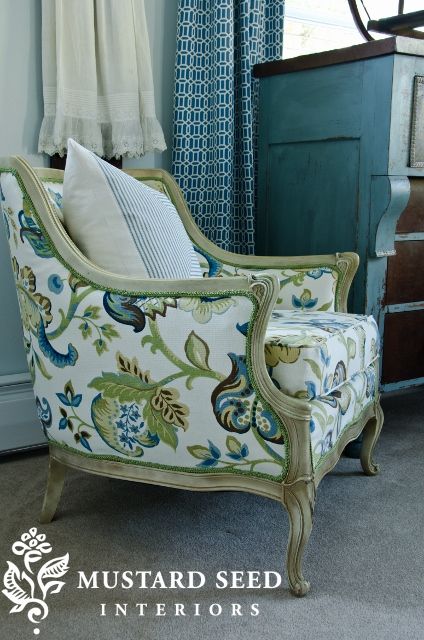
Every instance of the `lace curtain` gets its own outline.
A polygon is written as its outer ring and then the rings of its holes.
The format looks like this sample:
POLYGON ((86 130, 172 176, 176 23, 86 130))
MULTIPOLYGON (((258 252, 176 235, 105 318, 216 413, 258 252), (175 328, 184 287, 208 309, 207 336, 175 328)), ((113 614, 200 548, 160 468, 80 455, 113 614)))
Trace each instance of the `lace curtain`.
POLYGON ((71 137, 100 156, 108 158, 121 156, 136 157, 151 151, 162 151, 166 148, 162 128, 156 117, 150 51, 145 15, 144 0, 42 0, 42 44, 44 115, 39 138, 39 152, 64 155, 68 138, 71 137))

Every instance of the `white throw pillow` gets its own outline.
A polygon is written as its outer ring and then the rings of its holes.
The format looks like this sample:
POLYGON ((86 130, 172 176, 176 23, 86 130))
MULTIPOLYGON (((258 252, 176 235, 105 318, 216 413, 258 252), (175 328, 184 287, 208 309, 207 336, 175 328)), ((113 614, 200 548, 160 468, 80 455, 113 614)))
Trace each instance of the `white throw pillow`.
POLYGON ((106 162, 69 138, 63 188, 63 207, 64 223, 70 236, 82 253, 95 264, 111 272, 132 277, 178 279, 202 277, 202 273, 190 239, 174 206, 167 197, 106 162))

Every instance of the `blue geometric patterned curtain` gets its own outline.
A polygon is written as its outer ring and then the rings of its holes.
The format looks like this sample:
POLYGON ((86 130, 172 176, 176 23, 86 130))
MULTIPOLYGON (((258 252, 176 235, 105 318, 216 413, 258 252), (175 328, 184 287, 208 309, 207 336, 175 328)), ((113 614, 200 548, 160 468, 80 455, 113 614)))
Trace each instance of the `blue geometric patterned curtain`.
POLYGON ((172 171, 188 202, 191 211, 197 223, 209 239, 225 249, 243 253, 254 253, 257 82, 252 76, 252 65, 282 57, 284 0, 179 0, 177 39, 173 160, 172 171))

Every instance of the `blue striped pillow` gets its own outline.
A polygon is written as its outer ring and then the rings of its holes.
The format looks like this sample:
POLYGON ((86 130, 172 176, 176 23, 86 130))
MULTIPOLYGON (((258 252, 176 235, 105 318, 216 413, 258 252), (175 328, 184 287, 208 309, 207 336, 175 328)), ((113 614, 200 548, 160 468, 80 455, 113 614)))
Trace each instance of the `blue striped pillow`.
POLYGON ((67 162, 64 177, 63 200, 64 223, 73 241, 92 262, 111 272, 134 277, 181 279, 203 277, 193 246, 175 207, 165 195, 153 189, 106 162, 69 138, 67 162))

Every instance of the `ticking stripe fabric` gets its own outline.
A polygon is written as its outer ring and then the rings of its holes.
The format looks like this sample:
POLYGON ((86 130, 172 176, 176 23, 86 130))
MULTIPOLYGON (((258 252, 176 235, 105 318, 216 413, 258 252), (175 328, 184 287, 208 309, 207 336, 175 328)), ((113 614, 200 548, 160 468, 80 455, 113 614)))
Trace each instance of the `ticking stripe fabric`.
POLYGON ((190 239, 174 206, 166 196, 121 171, 70 139, 68 143, 68 155, 64 179, 63 203, 64 223, 71 237, 83 253, 94 263, 112 272, 135 277, 178 279, 202 277, 200 267, 190 239))

